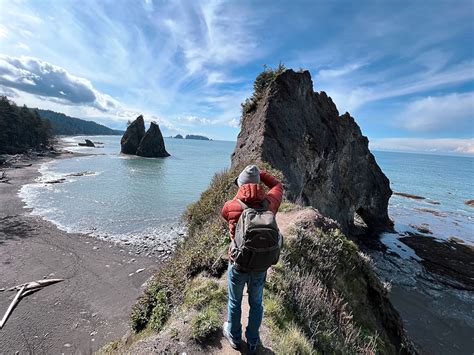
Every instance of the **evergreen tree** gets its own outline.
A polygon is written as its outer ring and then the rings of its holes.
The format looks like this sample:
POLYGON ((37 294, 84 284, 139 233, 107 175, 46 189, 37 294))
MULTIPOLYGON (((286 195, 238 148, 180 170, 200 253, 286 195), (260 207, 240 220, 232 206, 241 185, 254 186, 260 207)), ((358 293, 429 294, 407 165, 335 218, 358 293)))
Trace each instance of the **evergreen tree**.
POLYGON ((48 144, 51 137, 51 129, 49 121, 43 120, 36 110, 32 111, 26 106, 19 108, 14 102, 9 100, 6 96, 0 96, 0 154, 15 154, 22 153, 30 149, 42 149, 48 144))

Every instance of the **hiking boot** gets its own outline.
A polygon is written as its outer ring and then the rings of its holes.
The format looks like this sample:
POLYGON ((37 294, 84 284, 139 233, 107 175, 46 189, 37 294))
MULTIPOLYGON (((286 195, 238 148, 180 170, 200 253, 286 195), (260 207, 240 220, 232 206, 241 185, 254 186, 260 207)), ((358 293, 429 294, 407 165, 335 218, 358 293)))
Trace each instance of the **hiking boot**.
POLYGON ((258 344, 250 345, 252 344, 247 344, 247 354, 249 355, 253 355, 257 354, 258 344))
POLYGON ((229 322, 225 322, 223 326, 223 333, 224 337, 228 340, 232 348, 236 350, 240 350, 241 345, 240 342, 236 342, 231 336, 228 330, 229 326, 229 322))

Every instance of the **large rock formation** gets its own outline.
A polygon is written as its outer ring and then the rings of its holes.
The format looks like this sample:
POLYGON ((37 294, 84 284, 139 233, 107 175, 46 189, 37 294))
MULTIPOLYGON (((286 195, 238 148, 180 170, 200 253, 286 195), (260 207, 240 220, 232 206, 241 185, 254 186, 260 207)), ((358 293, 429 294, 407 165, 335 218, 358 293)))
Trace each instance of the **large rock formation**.
POLYGON ((171 155, 166 151, 163 137, 158 125, 157 123, 152 122, 147 132, 145 134, 145 126, 143 116, 141 115, 129 125, 121 140, 121 153, 135 155, 146 157, 166 157, 171 155))
POLYGON ((121 140, 121 152, 124 154, 128 154, 135 155, 139 146, 141 141, 145 134, 145 127, 144 120, 142 115, 140 115, 128 126, 121 140))
POLYGON ((351 230, 356 212, 361 217, 368 227, 377 230, 390 228, 392 224, 387 213, 388 201, 392 193, 387 177, 382 172, 368 148, 368 139, 362 135, 360 128, 348 112, 340 116, 334 102, 323 92, 317 93, 313 91, 312 79, 308 71, 297 72, 286 70, 274 78, 265 90, 243 116, 241 129, 232 158, 232 166, 236 167, 251 162, 267 162, 283 172, 286 182, 286 198, 301 205, 310 205, 316 207, 322 214, 338 221, 345 232, 351 230))
POLYGON ((142 139, 136 152, 137 156, 150 157, 166 157, 171 155, 166 151, 163 136, 157 123, 151 122, 150 126, 148 130, 142 139))

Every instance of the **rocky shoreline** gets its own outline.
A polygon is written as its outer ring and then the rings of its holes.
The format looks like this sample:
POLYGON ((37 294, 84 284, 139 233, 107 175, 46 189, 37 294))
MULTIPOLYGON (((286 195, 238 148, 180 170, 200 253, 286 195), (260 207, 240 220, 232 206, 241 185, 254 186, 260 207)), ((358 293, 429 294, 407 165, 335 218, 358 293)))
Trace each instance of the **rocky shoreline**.
MULTIPOLYGON (((37 216, 32 216, 17 194, 22 185, 32 183, 39 176, 38 167, 49 160, 80 156, 80 154, 57 151, 51 155, 42 153, 25 156, 15 156, 7 165, 0 166, 9 180, 0 184, 0 275, 0 290, 22 283, 51 277, 64 278, 64 282, 50 286, 32 295, 23 298, 10 317, 0 336, 0 348, 7 353, 92 353, 106 343, 123 335, 128 331, 129 313, 144 284, 160 268, 161 262, 159 257, 131 245, 121 245, 84 234, 68 233, 59 229, 53 224, 37 216)), ((12 294, 0 292, 0 309, 5 310, 11 301, 12 294)))
POLYGON ((414 232, 400 231, 395 234, 391 233, 384 234, 377 238, 359 235, 356 240, 361 250, 372 258, 378 276, 390 290, 388 296, 401 316, 409 338, 424 352, 437 354, 446 353, 472 353, 474 349, 473 344, 469 340, 474 323, 470 315, 474 301, 474 295, 472 291, 474 252, 473 246, 456 238, 441 241, 432 236, 438 234, 434 228, 432 234, 420 232, 420 229, 428 229, 427 225, 413 226, 414 232), (432 334, 437 334, 437 342, 433 342, 432 334))

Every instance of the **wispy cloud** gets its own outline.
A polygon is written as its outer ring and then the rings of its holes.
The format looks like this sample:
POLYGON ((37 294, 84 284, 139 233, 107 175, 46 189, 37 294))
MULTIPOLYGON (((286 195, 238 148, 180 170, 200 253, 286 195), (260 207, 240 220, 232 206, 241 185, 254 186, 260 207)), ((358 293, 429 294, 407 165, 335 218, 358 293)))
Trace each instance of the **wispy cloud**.
POLYGON ((351 63, 353 64, 348 64, 341 67, 334 68, 328 69, 324 69, 320 70, 317 74, 319 78, 330 78, 349 74, 357 70, 365 65, 365 63, 351 63))
POLYGON ((430 96, 413 101, 408 104, 406 108, 393 123, 412 131, 422 132, 445 131, 454 127, 461 130, 470 130, 474 135, 474 92, 466 93, 454 93, 442 96, 438 96, 434 97, 430 96))

